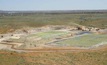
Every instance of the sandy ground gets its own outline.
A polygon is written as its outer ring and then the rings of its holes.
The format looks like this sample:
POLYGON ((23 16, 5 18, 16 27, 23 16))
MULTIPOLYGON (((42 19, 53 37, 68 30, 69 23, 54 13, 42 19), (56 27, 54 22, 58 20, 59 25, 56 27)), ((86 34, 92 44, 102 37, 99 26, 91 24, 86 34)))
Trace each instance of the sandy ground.
POLYGON ((0 44, 0 49, 7 49, 11 48, 11 46, 2 44, 0 44))
POLYGON ((9 44, 0 44, 0 49, 3 50, 1 49, 6 50, 7 50, 19 52, 65 52, 78 51, 83 51, 87 50, 85 51, 91 50, 95 50, 100 49, 101 46, 103 49, 103 46, 107 46, 107 45, 98 44, 100 45, 98 46, 97 44, 97 47, 88 48, 74 47, 53 47, 49 48, 45 47, 39 47, 32 49, 17 49, 16 47, 22 44, 23 43, 18 44, 20 43, 13 43, 9 44))
MULTIPOLYGON (((103 42, 96 45, 92 46, 88 48, 80 47, 39 47, 28 49, 18 49, 16 48, 20 46, 24 43, 2 43, 2 41, 7 40, 11 38, 15 39, 19 39, 21 35, 27 35, 25 34, 21 33, 23 34, 14 34, 14 36, 9 36, 9 35, 2 38, 0 38, 0 49, 10 50, 11 51, 24 52, 53 52, 57 51, 61 52, 70 51, 85 50, 89 50, 92 49, 90 50, 98 48, 104 45, 107 45, 107 42, 103 42)), ((61 31, 68 31, 64 29, 65 30, 58 30, 61 31)), ((82 35, 78 35, 78 36, 82 36, 82 35)), ((33 33, 36 31, 31 32, 33 33)), ((87 34, 82 34, 85 35, 87 34)), ((76 37, 75 35, 74 37, 76 37)), ((77 32, 77 31, 76 30, 76 32, 77 32)), ((68 38, 67 37, 67 39, 68 39, 68 38)))

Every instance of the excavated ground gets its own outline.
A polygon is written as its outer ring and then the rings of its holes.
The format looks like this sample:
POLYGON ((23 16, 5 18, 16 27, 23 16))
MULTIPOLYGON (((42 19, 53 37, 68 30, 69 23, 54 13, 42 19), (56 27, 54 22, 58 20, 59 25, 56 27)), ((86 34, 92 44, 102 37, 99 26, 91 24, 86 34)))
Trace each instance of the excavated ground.
MULTIPOLYGON (((92 31, 87 31, 79 30, 74 27, 66 26, 44 26, 46 27, 34 28, 24 29, 18 30, 12 33, 5 34, 1 34, 0 37, 1 35, 0 42, 0 49, 11 50, 11 51, 26 52, 49 52, 62 51, 60 52, 65 51, 71 51, 84 50, 95 49, 96 47, 100 48, 99 47, 107 44, 107 35, 105 34, 98 34, 98 31, 97 33, 92 31)), ((100 32, 101 33, 102 29, 100 32)))

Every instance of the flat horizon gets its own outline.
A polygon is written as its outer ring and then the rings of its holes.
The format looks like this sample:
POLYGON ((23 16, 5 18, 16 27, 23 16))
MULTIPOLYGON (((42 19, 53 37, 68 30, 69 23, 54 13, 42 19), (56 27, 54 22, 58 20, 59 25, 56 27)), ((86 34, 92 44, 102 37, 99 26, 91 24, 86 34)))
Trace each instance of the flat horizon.
POLYGON ((98 11, 106 10, 107 10, 107 9, 92 9, 94 10, 90 9, 85 9, 83 10, 80 9, 76 10, 0 10, 1 11, 96 11, 100 10, 98 11))
POLYGON ((96 0, 92 0, 94 1, 88 0, 25 0, 27 1, 23 0, 13 0, 15 1, 9 0, 0 0, 0 10, 15 11, 41 11, 56 10, 103 10, 107 9, 107 4, 106 3, 107 1, 105 0, 98 0, 100 1, 96 0))

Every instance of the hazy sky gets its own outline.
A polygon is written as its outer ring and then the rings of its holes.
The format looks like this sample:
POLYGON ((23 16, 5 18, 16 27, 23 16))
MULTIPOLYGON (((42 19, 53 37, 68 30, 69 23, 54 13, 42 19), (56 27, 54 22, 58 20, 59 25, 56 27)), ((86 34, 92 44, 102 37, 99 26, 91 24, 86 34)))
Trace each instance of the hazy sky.
POLYGON ((85 10, 83 9, 87 10, 86 9, 90 10, 97 9, 107 9, 107 0, 0 0, 0 10, 85 10))

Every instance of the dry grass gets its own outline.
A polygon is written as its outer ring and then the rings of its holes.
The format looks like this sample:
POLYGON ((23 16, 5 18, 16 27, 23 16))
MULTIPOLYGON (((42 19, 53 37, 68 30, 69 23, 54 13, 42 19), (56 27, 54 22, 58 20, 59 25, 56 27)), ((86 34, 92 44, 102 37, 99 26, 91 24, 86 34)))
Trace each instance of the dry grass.
POLYGON ((105 47, 103 47, 95 50, 81 51, 65 52, 40 52, 36 53, 38 52, 24 53, 20 53, 5 51, 0 51, 0 65, 13 65, 11 64, 16 65, 107 65, 107 46, 105 47))
MULTIPOLYGON (((91 51, 92 50, 88 51, 80 51, 76 52, 78 51, 72 52, 47 52, 49 53, 44 52, 36 53, 37 52, 31 53, 19 53, 7 51, 0 51, 0 65, 107 65, 107 46, 105 47, 97 50, 91 51)), ((74 25, 71 23, 76 23, 87 26, 91 26, 95 27, 106 28, 107 26, 107 14, 78 14, 80 15, 76 14, 75 15, 73 14, 64 14, 56 15, 52 15, 48 14, 50 15, 36 15, 20 16, 11 16, 1 17, 0 20, 0 33, 5 33, 11 31, 11 29, 15 29, 16 31, 16 29, 28 26, 32 26, 34 27, 46 25, 74 25)))
POLYGON ((107 21, 106 23, 107 19, 107 14, 53 14, 55 15, 49 14, 31 14, 33 15, 21 16, 17 15, 13 16, 9 15, 10 16, 0 16, 0 31, 1 31, 0 33, 5 33, 9 31, 11 29, 16 29, 14 30, 21 28, 30 26, 31 27, 38 27, 46 25, 68 25, 77 26, 78 24, 86 26, 96 27, 103 28, 107 28, 107 21), (4 29, 5 27, 5 31, 4 29))

